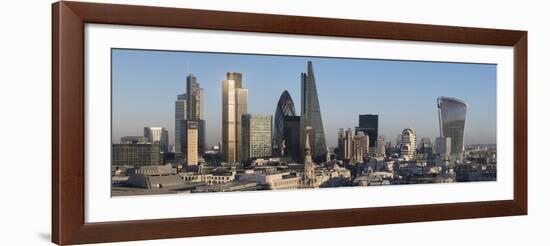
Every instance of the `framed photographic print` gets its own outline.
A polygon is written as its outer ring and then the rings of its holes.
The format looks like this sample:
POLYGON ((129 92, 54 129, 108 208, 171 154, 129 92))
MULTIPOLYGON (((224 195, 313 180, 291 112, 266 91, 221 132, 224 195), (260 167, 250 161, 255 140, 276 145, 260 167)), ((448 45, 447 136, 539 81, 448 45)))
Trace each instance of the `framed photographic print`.
POLYGON ((52 239, 59 245, 367 225, 519 215, 527 215, 527 31, 520 31, 337 19, 61 1, 53 4, 52 35, 52 239))

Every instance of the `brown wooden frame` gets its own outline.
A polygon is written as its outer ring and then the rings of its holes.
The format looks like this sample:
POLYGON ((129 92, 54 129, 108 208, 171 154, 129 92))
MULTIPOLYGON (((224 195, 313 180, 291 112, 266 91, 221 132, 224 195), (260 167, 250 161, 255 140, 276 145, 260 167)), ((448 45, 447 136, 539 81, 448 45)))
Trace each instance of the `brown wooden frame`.
POLYGON ((53 4, 52 9, 52 241, 60 245, 120 241, 276 231, 428 221, 519 215, 527 215, 527 31, 521 31, 428 25, 310 17, 276 15, 137 6, 72 2, 61 1, 53 4), (85 223, 84 216, 84 23, 94 23, 217 30, 329 36, 474 44, 509 46, 514 48, 514 200, 367 208, 220 216, 95 223, 85 223))

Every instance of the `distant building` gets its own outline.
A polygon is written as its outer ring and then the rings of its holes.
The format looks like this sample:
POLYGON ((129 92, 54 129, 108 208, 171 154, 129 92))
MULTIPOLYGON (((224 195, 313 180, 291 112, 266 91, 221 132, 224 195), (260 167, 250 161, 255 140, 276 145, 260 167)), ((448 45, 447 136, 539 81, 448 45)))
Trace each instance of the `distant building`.
POLYGON ((346 133, 344 129, 339 127, 337 135, 338 147, 337 158, 342 160, 345 159, 346 154, 345 151, 345 145, 346 133))
MULTIPOLYGON (((316 87, 316 83, 314 75, 312 61, 307 61, 307 73, 301 73, 301 110, 300 139, 301 151, 305 151, 305 143, 306 127, 310 127, 309 134, 310 138, 309 141, 311 145, 310 149, 313 160, 321 162, 325 161, 327 149, 323 125, 319 101, 316 87)), ((303 159, 305 159, 305 153, 302 153, 303 159)))
POLYGON ((187 121, 187 151, 186 155, 187 161, 187 166, 198 165, 199 155, 199 145, 198 147, 199 139, 199 124, 196 122, 191 121, 187 121))
POLYGON ((300 116, 284 116, 283 121, 283 143, 284 149, 281 150, 284 152, 284 157, 289 157, 295 161, 301 160, 300 153, 301 153, 300 146, 300 116))
POLYGON ((243 158, 243 154, 241 150, 242 140, 241 123, 242 115, 247 113, 248 109, 248 89, 243 88, 242 75, 241 73, 228 72, 226 80, 222 80, 222 161, 230 163, 235 163, 240 162, 243 158))
POLYGON ((364 115, 359 115, 359 125, 356 129, 356 133, 358 132, 362 132, 369 137, 369 147, 370 145, 369 153, 375 153, 376 151, 377 142, 378 136, 378 115, 370 114, 366 114, 364 115))
POLYGON ((292 175, 288 172, 267 173, 246 172, 238 175, 238 179, 243 181, 255 182, 262 185, 266 188, 265 189, 275 190, 294 189, 299 187, 300 177, 292 175))
POLYGON ((364 157, 367 156, 369 149, 369 136, 364 134, 363 132, 358 132, 354 137, 353 135, 352 148, 352 155, 351 162, 354 163, 361 163, 364 161, 364 157))
POLYGON ((369 137, 362 132, 358 132, 355 135, 352 129, 348 128, 345 132, 343 129, 339 129, 338 138, 339 136, 339 148, 341 159, 349 161, 351 163, 360 163, 364 161, 364 157, 368 154, 369 146, 369 137))
POLYGON ((354 135, 352 130, 348 128, 345 132, 344 134, 343 143, 342 150, 343 148, 343 159, 346 160, 351 160, 353 156, 353 135, 354 135))
POLYGON ((160 147, 159 142, 152 143, 148 142, 146 143, 134 143, 116 144, 112 144, 112 166, 115 167, 127 166, 140 167, 145 166, 160 165, 161 161, 160 151, 160 147))
POLYGON ((285 117, 290 116, 295 116, 296 114, 294 104, 291 97, 289 93, 285 90, 280 97, 277 106, 274 117, 273 132, 273 143, 274 155, 277 156, 283 155, 284 150, 283 145, 286 145, 287 139, 285 139, 284 125, 285 121, 285 117))
POLYGON ((171 165, 157 165, 153 166, 143 166, 132 170, 129 174, 128 182, 127 183, 133 186, 148 189, 172 188, 184 185, 184 182, 179 175, 176 174, 176 169, 171 167, 171 165))
POLYGON ((260 115, 242 114, 242 148, 244 160, 247 160, 259 158, 270 157, 272 153, 272 140, 271 136, 272 130, 272 115, 260 115))
POLYGON ((464 146, 464 134, 465 122, 467 110, 467 106, 466 102, 454 98, 446 97, 437 97, 437 104, 439 116, 440 133, 440 137, 451 137, 451 151, 450 156, 452 162, 462 162, 464 146))
POLYGON ((168 152, 169 144, 168 136, 168 132, 165 128, 161 127, 144 127, 144 137, 146 137, 147 138, 149 142, 153 143, 155 142, 159 142, 161 152, 168 152))
POLYGON ((401 156, 407 160, 411 160, 415 158, 416 154, 416 134, 414 130, 409 128, 403 130, 402 134, 401 147, 400 146, 401 152, 401 156))
POLYGON ((187 98, 186 94, 182 94, 177 96, 177 100, 175 102, 175 131, 174 145, 175 151, 176 153, 180 153, 182 152, 181 141, 181 129, 182 129, 181 125, 182 121, 187 119, 186 113, 187 111, 187 98))
POLYGON ((433 153, 434 149, 430 139, 428 138, 422 138, 418 149, 418 153, 419 157, 425 160, 432 160, 433 158, 433 153))
POLYGON ((452 144, 451 139, 450 137, 438 137, 435 142, 436 164, 436 165, 441 166, 448 166, 450 161, 451 149, 452 144))
POLYGON ((122 136, 120 142, 122 144, 130 144, 147 143, 148 141, 148 139, 146 137, 142 136, 122 136))
POLYGON ((385 157, 386 155, 385 144, 385 140, 384 136, 379 136, 377 141, 376 144, 376 155, 380 157, 385 157))

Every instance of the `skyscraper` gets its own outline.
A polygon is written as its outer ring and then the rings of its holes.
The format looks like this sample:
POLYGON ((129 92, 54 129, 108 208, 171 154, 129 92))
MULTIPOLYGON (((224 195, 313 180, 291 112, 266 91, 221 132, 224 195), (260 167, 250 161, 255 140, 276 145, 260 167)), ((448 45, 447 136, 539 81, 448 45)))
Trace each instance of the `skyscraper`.
POLYGON ((466 102, 454 98, 446 97, 437 97, 437 104, 439 117, 440 133, 440 137, 450 137, 451 141, 450 158, 452 162, 462 162, 463 156, 465 119, 466 118, 467 106, 466 102))
POLYGON ((345 131, 343 128, 339 128, 338 130, 337 137, 338 145, 338 149, 337 158, 340 159, 344 159, 345 155, 345 131))
POLYGON ((166 129, 162 127, 144 127, 144 135, 148 140, 148 141, 152 143, 159 142, 161 152, 167 152, 169 146, 168 133, 166 129))
POLYGON ((242 142, 241 123, 242 115, 247 113, 248 107, 248 89, 243 88, 242 78, 242 74, 233 72, 227 72, 227 79, 222 81, 222 160, 229 163, 235 163, 243 160, 243 154, 240 146, 242 142))
POLYGON ((204 107, 203 88, 200 88, 200 84, 197 82, 197 78, 193 74, 189 74, 186 79, 187 89, 187 101, 188 107, 186 108, 187 112, 187 120, 199 120, 204 118, 204 111, 203 113, 204 107))
POLYGON ((181 148, 181 125, 182 121, 186 119, 187 107, 187 99, 186 94, 181 94, 177 96, 177 100, 175 102, 175 133, 174 144, 175 152, 177 153, 181 153, 182 149, 181 148))
POLYGON ((401 155, 402 157, 408 160, 414 159, 416 155, 416 134, 414 130, 409 128, 407 128, 403 130, 402 134, 401 147, 400 145, 401 155))
POLYGON ((375 153, 376 151, 378 135, 378 115, 370 114, 367 114, 363 115, 359 115, 359 125, 356 129, 356 133, 360 131, 369 136, 369 145, 370 147, 369 152, 371 153, 375 153))
MULTIPOLYGON (((204 154, 205 146, 205 137, 206 139, 205 128, 206 123, 204 120, 204 91, 197 82, 197 78, 192 74, 188 74, 186 82, 187 90, 187 94, 186 119, 184 120, 196 122, 196 125, 198 133, 198 150, 200 155, 204 154)), ((183 142, 182 146, 185 147, 188 142, 185 135, 181 135, 183 136, 181 140, 183 142)), ((179 127, 187 127, 193 124, 188 124, 185 122, 179 127)), ((186 134, 187 128, 185 128, 181 131, 186 134)))
POLYGON ((272 132, 272 115, 260 115, 242 114, 242 149, 244 160, 256 159, 257 158, 270 157, 272 153, 272 140, 271 136, 272 132))
POLYGON ((307 73, 301 73, 301 118, 300 127, 301 131, 300 136, 300 141, 301 149, 303 152, 302 156, 305 158, 306 127, 311 127, 309 137, 309 141, 311 145, 311 153, 313 160, 321 162, 325 161, 327 149, 319 102, 313 68, 312 61, 307 61, 307 73))
POLYGON ((281 154, 281 151, 283 151, 284 130, 284 116, 295 116, 296 114, 294 104, 291 97, 289 93, 285 90, 281 95, 279 100, 277 106, 274 118, 273 135, 273 142, 274 154, 277 155, 281 154))
POLYGON ((199 152, 198 139, 199 141, 199 125, 197 122, 193 121, 188 121, 187 124, 187 146, 186 151, 187 165, 189 166, 196 165, 198 164, 199 152))

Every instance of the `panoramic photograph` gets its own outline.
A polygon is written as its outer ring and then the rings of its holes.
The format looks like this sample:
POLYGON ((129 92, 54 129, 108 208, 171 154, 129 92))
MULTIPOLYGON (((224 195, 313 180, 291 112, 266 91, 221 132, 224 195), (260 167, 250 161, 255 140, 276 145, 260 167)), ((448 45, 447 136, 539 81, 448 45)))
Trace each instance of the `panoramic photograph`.
POLYGON ((111 57, 111 196, 123 196, 327 188, 493 181, 497 180, 496 124, 497 120, 496 64, 487 64, 297 56, 127 49, 112 48, 111 57))

